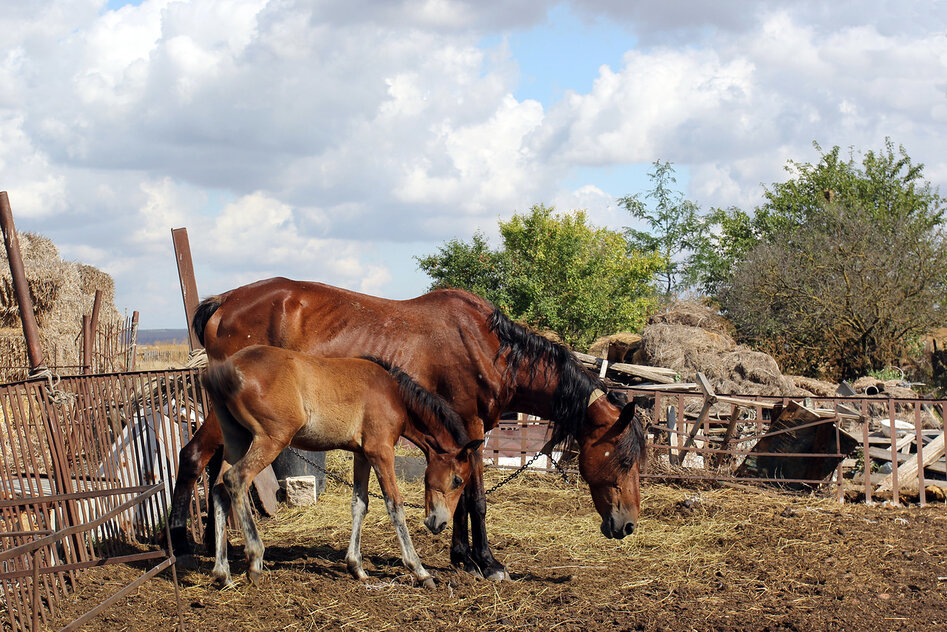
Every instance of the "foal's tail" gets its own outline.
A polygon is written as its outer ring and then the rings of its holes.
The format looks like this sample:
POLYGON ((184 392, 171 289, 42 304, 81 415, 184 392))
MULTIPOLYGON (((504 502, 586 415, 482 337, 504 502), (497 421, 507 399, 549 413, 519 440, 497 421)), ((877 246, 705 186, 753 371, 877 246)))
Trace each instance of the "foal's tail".
POLYGON ((200 302, 195 311, 191 324, 192 329, 195 334, 202 345, 204 344, 204 333, 207 322, 220 306, 223 302, 225 295, 215 295, 206 298, 200 302))
MULTIPOLYGON (((364 359, 371 361, 383 367, 397 382, 402 399, 411 414, 423 423, 427 428, 432 430, 438 426, 446 428, 450 434, 459 446, 466 446, 470 441, 466 428, 459 414, 440 396, 424 388, 401 369, 377 357, 365 356, 364 359)), ((436 436, 436 432, 431 432, 432 435, 436 436)))
POLYGON ((233 364, 229 359, 221 362, 211 362, 202 378, 203 384, 215 405, 215 410, 219 411, 226 407, 243 383, 233 364))

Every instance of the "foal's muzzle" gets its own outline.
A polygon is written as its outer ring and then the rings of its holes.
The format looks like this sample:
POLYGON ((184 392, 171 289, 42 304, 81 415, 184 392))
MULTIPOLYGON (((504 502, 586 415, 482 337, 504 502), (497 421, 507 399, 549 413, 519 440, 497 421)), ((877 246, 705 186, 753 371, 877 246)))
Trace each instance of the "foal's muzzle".
POLYGON ((434 507, 424 520, 424 525, 435 535, 444 530, 447 525, 449 516, 448 512, 444 509, 440 507, 434 507))

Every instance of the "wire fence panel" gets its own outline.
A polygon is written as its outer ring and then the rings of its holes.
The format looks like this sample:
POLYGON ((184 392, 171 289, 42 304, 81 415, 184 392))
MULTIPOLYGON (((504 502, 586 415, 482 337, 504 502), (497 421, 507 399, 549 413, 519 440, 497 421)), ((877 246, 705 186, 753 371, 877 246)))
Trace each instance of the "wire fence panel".
MULTIPOLYGON (((70 589, 76 573, 89 566, 132 559, 129 555, 159 556, 156 552, 129 553, 129 545, 153 544, 164 529, 180 450, 204 420, 203 396, 196 369, 64 377, 61 381, 35 380, 0 385, 0 574, 5 619, 14 630, 30 630, 37 616, 45 622, 70 589), (21 548, 56 533, 55 542, 25 551, 21 548), (6 555, 11 550, 21 551, 15 556, 6 555)), ((205 506, 208 493, 205 481, 200 481, 192 509, 196 514, 205 506)), ((202 521, 191 520, 193 537, 202 538, 202 521)), ((174 563, 169 551, 164 551, 167 564, 174 563)))

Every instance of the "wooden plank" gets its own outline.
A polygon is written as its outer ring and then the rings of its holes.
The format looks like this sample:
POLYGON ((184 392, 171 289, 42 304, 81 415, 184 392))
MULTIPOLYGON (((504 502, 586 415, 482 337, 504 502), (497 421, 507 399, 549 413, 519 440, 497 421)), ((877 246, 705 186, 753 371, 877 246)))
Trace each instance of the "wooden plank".
MULTIPOLYGON (((660 367, 621 363, 608 364, 608 369, 654 382, 665 384, 673 383, 677 374, 674 370, 660 367)), ((592 367, 600 368, 603 364, 603 360, 594 356, 578 352, 573 352, 577 359, 583 363, 592 367)))
MULTIPOLYGON (((926 468, 940 459, 945 454, 945 437, 943 432, 937 438, 932 441, 923 448, 923 466, 926 468)), ((918 460, 915 455, 915 458, 909 458, 897 469, 898 479, 898 487, 902 486, 909 485, 918 478, 918 460)), ((877 491, 886 491, 892 489, 894 484, 894 472, 882 482, 877 491)))
POLYGON ((634 390, 656 391, 669 392, 694 392, 698 390, 698 385, 695 383, 673 383, 671 384, 654 384, 638 385, 631 387, 634 390))

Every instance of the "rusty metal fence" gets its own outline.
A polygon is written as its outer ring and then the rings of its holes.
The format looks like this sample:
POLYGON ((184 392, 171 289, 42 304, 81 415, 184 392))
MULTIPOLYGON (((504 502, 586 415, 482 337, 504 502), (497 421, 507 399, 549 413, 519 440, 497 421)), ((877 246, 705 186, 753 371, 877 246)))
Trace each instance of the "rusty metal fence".
MULTIPOLYGON (((132 584, 136 585, 174 563, 170 551, 157 544, 164 528, 179 452, 203 419, 203 397, 196 369, 66 377, 60 381, 36 380, 0 385, 0 548, 0 580, 3 615, 13 630, 36 630, 35 621, 55 618, 59 602, 70 593, 76 573, 93 565, 156 558, 160 563, 132 584)), ((192 510, 199 513, 208 493, 203 481, 194 497, 192 510)), ((201 520, 192 520, 193 537, 202 537, 201 520)))

